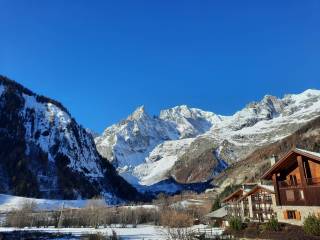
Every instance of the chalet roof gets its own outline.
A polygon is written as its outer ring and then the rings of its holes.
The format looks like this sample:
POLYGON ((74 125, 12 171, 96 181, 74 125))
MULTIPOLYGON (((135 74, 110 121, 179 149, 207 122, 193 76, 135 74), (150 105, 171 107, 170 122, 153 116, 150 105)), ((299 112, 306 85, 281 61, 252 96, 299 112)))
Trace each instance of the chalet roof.
POLYGON ((295 149, 301 152, 304 152, 306 154, 312 155, 317 157, 320 158, 320 153, 306 150, 304 149, 297 148, 295 149))
POLYGON ((296 148, 295 148, 291 150, 275 163, 267 172, 263 174, 261 178, 264 179, 271 179, 273 173, 277 172, 278 171, 287 165, 288 161, 292 160, 291 156, 295 154, 297 155, 301 155, 320 162, 320 153, 310 151, 302 149, 296 148))
POLYGON ((238 196, 239 197, 241 197, 244 193, 242 192, 244 192, 243 188, 241 188, 237 190, 232 193, 222 200, 222 202, 226 202, 231 199, 238 196))
POLYGON ((246 197, 247 197, 256 192, 257 190, 262 189, 263 189, 272 194, 274 194, 274 186, 269 185, 265 185, 259 184, 257 186, 253 188, 253 189, 242 196, 238 201, 240 201, 246 197))
POLYGON ((223 207, 222 207, 206 215, 207 218, 223 218, 227 216, 227 210, 225 206, 223 207))

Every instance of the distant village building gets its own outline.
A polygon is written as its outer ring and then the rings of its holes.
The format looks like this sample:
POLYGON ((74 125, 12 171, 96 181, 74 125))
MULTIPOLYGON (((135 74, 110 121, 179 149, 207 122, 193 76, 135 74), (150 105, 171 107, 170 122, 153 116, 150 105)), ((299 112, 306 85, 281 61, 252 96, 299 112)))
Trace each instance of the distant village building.
POLYGON ((272 180, 274 186, 276 206, 273 207, 279 221, 298 225, 302 225, 304 219, 311 214, 320 215, 320 153, 312 152, 301 149, 293 149, 275 163, 262 177, 261 179, 272 180))
POLYGON ((275 214, 273 210, 273 205, 275 201, 275 197, 274 190, 273 186, 265 185, 261 185, 259 184, 250 191, 238 200, 241 204, 242 212, 242 219, 248 219, 252 221, 262 222, 270 220, 275 214))
POLYGON ((226 206, 227 211, 229 217, 239 217, 243 220, 256 221, 263 222, 270 219, 275 215, 273 209, 274 198, 275 200, 273 186, 257 184, 247 184, 241 188, 231 194, 222 201, 226 206))
POLYGON ((223 227, 227 227, 229 226, 228 221, 228 213, 226 207, 227 206, 224 206, 220 208, 212 212, 211 212, 205 216, 208 220, 209 219, 210 224, 214 224, 216 226, 223 227))
MULTIPOLYGON (((229 217, 239 217, 241 218, 243 209, 242 211, 240 200, 239 202, 239 198, 240 199, 245 195, 246 191, 246 190, 243 188, 241 188, 236 191, 232 193, 221 201, 223 202, 221 203, 225 204, 228 216, 229 217)), ((251 190, 249 189, 247 191, 248 192, 251 190)))

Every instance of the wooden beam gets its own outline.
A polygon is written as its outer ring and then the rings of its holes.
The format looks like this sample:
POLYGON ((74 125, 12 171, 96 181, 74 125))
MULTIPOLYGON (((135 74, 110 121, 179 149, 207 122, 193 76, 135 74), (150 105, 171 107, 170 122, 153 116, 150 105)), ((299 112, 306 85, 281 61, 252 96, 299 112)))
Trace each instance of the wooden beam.
POLYGON ((307 201, 308 197, 306 195, 306 190, 305 190, 307 186, 307 182, 305 172, 302 156, 300 155, 298 155, 297 158, 298 165, 300 176, 302 188, 304 198, 304 202, 306 206, 307 205, 307 201))
POLYGON ((280 196, 279 190, 279 186, 277 176, 275 173, 272 175, 272 179, 274 187, 276 201, 276 205, 278 206, 281 205, 280 196))

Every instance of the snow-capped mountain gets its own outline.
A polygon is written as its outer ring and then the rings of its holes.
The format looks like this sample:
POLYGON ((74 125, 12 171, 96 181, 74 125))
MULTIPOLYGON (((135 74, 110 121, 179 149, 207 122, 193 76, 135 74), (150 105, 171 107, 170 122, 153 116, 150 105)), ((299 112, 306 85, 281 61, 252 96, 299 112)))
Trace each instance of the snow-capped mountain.
POLYGON ((197 136, 207 131, 214 125, 222 121, 223 117, 210 112, 208 112, 198 109, 194 108, 190 108, 185 105, 181 105, 183 106, 178 106, 170 109, 162 110, 160 113, 160 119, 164 120, 164 121, 172 123, 179 133, 179 138, 189 138, 197 136))
POLYGON ((4 77, 0 76, 0 180, 0 192, 24 196, 54 198, 88 198, 99 195, 103 196, 110 202, 137 196, 135 190, 128 183, 118 176, 114 169, 107 160, 103 159, 97 151, 93 138, 88 132, 73 119, 68 111, 59 103, 53 100, 36 94, 17 83, 4 77))
POLYGON ((158 118, 150 117, 145 111, 143 106, 135 110, 134 113, 125 120, 106 129, 102 136, 95 139, 96 141, 97 147, 100 154, 110 160, 114 165, 120 169, 123 168, 129 168, 143 163, 149 152, 160 143, 172 139, 178 139, 179 135, 177 130, 173 126, 172 124, 165 122, 158 118))
POLYGON ((95 138, 97 148, 101 155, 110 160, 124 178, 138 188, 140 184, 139 182, 144 176, 146 185, 151 185, 167 178, 167 171, 171 169, 170 164, 173 165, 179 156, 178 152, 182 152, 192 139, 191 136, 195 137, 211 128, 214 121, 220 121, 220 117, 208 112, 193 108, 189 108, 186 106, 182 106, 162 111, 160 117, 151 117, 143 106, 138 108, 125 120, 106 129, 100 137, 95 138), (149 176, 149 174, 155 174, 154 178, 149 176))
POLYGON ((111 160, 121 174, 130 182, 136 186, 153 186, 171 178, 180 183, 192 183, 206 181, 225 169, 229 164, 242 159, 259 147, 275 142, 291 134, 303 125, 316 117, 320 115, 320 90, 307 90, 300 94, 285 95, 282 99, 267 94, 260 102, 251 103, 241 110, 230 116, 224 116, 194 108, 190 108, 184 105, 161 111, 159 117, 150 117, 143 108, 139 108, 125 120, 106 129, 103 134, 95 139, 98 151, 104 156, 111 160))

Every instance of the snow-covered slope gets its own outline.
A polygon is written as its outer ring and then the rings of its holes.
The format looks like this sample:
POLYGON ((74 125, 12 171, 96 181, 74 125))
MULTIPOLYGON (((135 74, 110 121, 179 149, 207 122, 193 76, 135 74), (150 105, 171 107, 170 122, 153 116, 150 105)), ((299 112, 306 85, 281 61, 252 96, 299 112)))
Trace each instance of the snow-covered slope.
MULTIPOLYGON (((37 96, 22 93, 24 105, 19 114, 24 123, 25 130, 26 154, 30 154, 34 146, 39 146, 43 152, 47 153, 49 162, 54 162, 58 154, 63 154, 70 160, 68 167, 89 177, 96 178, 103 177, 103 170, 99 164, 98 160, 100 157, 94 147, 91 136, 83 128, 76 124, 69 114, 52 103, 48 102, 41 102, 37 100, 37 96), (51 151, 54 147, 58 147, 55 151, 51 151)), ((55 186, 50 185, 50 189, 55 186)), ((48 189, 42 189, 46 191, 48 189)))
POLYGON ((306 90, 305 92, 295 95, 287 95, 281 99, 271 96, 265 96, 260 103, 252 103, 243 109, 208 131, 205 135, 208 136, 218 137, 220 139, 228 140, 230 143, 238 145, 262 145, 269 142, 281 139, 296 130, 300 126, 318 116, 320 112, 320 91, 316 90, 306 90), (219 131, 219 135, 215 133, 219 131))
POLYGON ((106 129, 102 136, 95 139, 97 147, 101 155, 110 160, 115 166, 124 171, 142 163, 152 149, 165 140, 178 139, 179 135, 175 128, 169 123, 165 122, 158 118, 150 117, 146 112, 143 106, 140 107, 131 115, 125 120, 106 129))
POLYGON ((53 100, 36 94, 17 83, 4 77, 0 76, 0 180, 0 192, 25 196, 55 198, 87 198, 102 194, 109 201, 115 201, 126 198, 126 191, 131 194, 136 191, 117 174, 113 167, 105 160, 98 153, 92 136, 72 118, 69 112, 59 103, 53 100))
POLYGON ((320 114, 320 90, 307 90, 299 94, 286 95, 282 99, 267 94, 260 102, 250 103, 243 109, 230 116, 223 116, 193 108, 188 107, 184 105, 161 111, 159 117, 150 117, 143 108, 139 108, 125 120, 106 129, 102 135, 95 139, 98 150, 101 154, 111 159, 118 170, 126 179, 136 185, 153 185, 171 177, 181 183, 205 181, 220 172, 232 162, 241 160, 257 148, 281 139, 291 134, 303 125, 320 114), (204 166, 213 168, 205 171, 200 168, 204 166))
POLYGON ((185 105, 181 105, 183 106, 178 106, 170 109, 162 110, 160 113, 160 119, 172 123, 179 133, 180 138, 189 138, 197 136, 200 134, 204 133, 209 130, 212 126, 217 124, 221 122, 224 118, 223 116, 220 116, 213 113, 194 108, 190 108, 185 105))
POLYGON ((135 167, 133 174, 139 178, 141 184, 149 186, 157 183, 167 178, 168 177, 168 173, 172 168, 177 160, 180 154, 184 152, 186 147, 188 147, 193 138, 184 139, 173 141, 166 141, 160 144, 151 151, 148 156, 145 160, 146 162, 135 167))

